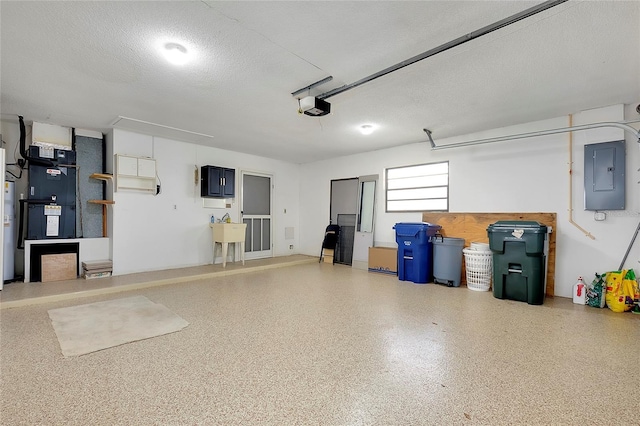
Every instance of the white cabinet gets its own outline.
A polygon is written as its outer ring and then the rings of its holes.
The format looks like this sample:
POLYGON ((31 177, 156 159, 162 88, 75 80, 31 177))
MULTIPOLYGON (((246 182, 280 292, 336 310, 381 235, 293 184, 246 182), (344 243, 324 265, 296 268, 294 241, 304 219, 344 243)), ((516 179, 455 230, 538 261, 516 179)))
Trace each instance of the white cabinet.
POLYGON ((117 154, 116 157, 116 190, 124 189, 141 191, 155 193, 156 189, 156 163, 155 159, 143 157, 136 157, 117 154))
POLYGON ((137 173, 138 177, 152 178, 155 179, 156 177, 156 164, 155 159, 145 158, 137 158, 137 173))
POLYGON ((120 176, 124 175, 129 176, 137 176, 137 170, 138 168, 137 163, 138 159, 134 157, 130 157, 121 155, 117 155, 117 174, 120 176))

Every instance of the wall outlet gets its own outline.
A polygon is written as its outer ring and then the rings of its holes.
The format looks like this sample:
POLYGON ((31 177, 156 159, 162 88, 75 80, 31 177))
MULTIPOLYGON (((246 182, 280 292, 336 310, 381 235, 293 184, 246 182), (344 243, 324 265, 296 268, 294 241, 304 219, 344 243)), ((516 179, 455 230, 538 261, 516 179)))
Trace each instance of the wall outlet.
POLYGON ((294 246, 293 245, 289 245, 289 249, 292 250, 294 246))

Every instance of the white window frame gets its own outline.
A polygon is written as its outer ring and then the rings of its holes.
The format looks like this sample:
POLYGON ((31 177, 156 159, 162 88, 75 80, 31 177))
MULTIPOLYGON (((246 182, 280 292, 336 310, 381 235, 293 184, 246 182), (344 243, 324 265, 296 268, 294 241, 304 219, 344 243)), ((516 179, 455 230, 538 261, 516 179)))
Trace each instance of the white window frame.
POLYGON ((426 163, 385 169, 385 209, 386 213, 403 212, 448 212, 449 208, 449 161, 426 163), (404 198, 404 194, 413 192, 414 196, 404 198), (408 206, 413 203, 415 207, 408 206))

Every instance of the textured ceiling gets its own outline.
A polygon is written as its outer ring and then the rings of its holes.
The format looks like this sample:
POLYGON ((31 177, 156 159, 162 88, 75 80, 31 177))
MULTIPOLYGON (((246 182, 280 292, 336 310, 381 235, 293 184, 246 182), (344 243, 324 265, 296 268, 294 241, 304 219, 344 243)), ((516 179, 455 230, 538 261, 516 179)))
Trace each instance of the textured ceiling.
POLYGON ((640 101, 640 1, 571 1, 328 99, 333 113, 320 118, 300 115, 291 92, 331 75, 333 80, 311 91, 315 95, 355 81, 538 3, 525 1, 315 2, 218 2, 214 1, 128 2, 4 2, 0 2, 1 58, 0 79, 2 120, 15 120, 16 113, 28 120, 105 131, 121 116, 212 136, 198 139, 196 143, 302 163, 426 140, 422 128, 430 128, 435 139, 553 117, 605 105, 640 101), (183 42, 195 55, 193 61, 179 68, 159 57, 155 45, 162 40, 183 42), (356 127, 367 122, 380 126, 374 134, 363 137, 356 127))

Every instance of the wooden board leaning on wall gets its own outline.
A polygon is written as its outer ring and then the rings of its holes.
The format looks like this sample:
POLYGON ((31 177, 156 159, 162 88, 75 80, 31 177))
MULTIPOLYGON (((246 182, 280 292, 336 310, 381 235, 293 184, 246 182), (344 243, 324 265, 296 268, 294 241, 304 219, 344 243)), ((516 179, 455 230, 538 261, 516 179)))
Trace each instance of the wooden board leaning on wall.
POLYGON ((488 243, 487 226, 498 221, 535 221, 552 228, 553 232, 548 234, 549 242, 549 251, 547 265, 545 295, 554 296, 555 274, 556 244, 556 213, 422 213, 422 221, 442 226, 442 235, 449 237, 465 238, 465 248, 472 242, 481 242, 488 243))

